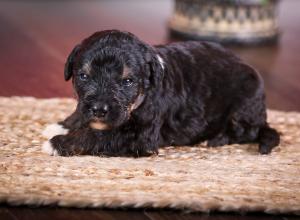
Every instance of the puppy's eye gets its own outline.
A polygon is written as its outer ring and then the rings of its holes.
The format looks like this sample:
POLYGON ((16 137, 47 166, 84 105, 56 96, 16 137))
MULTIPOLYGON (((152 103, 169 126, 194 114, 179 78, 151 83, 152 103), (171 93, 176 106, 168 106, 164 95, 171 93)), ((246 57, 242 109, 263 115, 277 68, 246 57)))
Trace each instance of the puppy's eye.
POLYGON ((89 75, 88 75, 84 73, 80 73, 79 75, 79 79, 82 81, 87 81, 89 79, 89 75))
POLYGON ((128 87, 132 85, 133 84, 133 80, 130 78, 126 78, 122 80, 122 85, 128 87))

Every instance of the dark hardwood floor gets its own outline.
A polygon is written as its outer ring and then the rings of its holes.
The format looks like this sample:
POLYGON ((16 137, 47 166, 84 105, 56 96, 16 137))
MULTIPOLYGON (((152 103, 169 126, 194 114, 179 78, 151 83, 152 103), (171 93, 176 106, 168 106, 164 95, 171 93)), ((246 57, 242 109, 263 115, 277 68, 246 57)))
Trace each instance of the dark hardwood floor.
POLYGON ((286 220, 295 220, 300 218, 298 216, 286 215, 269 215, 258 213, 247 214, 247 215, 232 213, 187 213, 178 211, 166 210, 149 210, 145 209, 137 210, 118 210, 96 209, 88 209, 44 208, 10 207, 1 206, 0 209, 0 220, 29 220, 44 219, 55 220, 53 219, 62 220, 72 220, 70 219, 79 220, 83 219, 90 220, 137 220, 141 219, 152 220, 218 220, 286 220))
MULTIPOLYGON (((169 37, 167 26, 167 21, 172 11, 172 0, 149 0, 74 1, 0 1, 0 96, 32 96, 45 98, 50 97, 72 97, 71 84, 63 81, 63 68, 66 57, 76 43, 97 30, 108 29, 118 29, 131 31, 147 42, 153 44, 167 43, 176 40, 169 37)), ((260 71, 265 81, 268 107, 281 110, 300 111, 300 43, 299 39, 300 33, 300 0, 282 0, 279 8, 280 22, 282 33, 281 38, 277 45, 254 47, 229 47, 260 71)), ((0 220, 13 219, 13 220, 26 219, 152 219, 214 219, 223 220, 234 219, 238 220, 267 219, 277 220, 298 219, 298 216, 276 216, 259 213, 245 215, 230 213, 199 214, 189 214, 177 211, 167 210, 125 210, 89 209, 68 209, 53 207, 32 208, 26 207, 12 207, 2 203, 0 207, 0 220)))

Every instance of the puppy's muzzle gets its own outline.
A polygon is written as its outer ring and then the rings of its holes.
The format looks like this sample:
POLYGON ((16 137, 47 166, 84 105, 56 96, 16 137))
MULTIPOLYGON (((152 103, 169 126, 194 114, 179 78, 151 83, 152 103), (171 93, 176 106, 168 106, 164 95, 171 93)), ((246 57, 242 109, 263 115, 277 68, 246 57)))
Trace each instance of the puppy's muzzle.
POLYGON ((94 117, 101 118, 105 118, 105 117, 109 112, 109 106, 106 104, 97 103, 93 105, 92 106, 90 109, 91 112, 94 117))
POLYGON ((106 117, 108 114, 110 109, 108 105, 106 104, 96 103, 95 105, 94 103, 90 109, 91 114, 93 115, 93 119, 90 121, 89 126, 94 129, 99 130, 106 130, 110 129, 110 126, 104 121, 106 121, 106 117))

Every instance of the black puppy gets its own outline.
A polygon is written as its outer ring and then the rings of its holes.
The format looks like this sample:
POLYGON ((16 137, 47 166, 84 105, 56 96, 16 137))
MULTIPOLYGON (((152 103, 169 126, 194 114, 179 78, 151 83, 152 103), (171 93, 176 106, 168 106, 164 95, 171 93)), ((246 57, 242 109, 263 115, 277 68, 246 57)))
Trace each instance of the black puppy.
POLYGON ((220 146, 228 144, 255 142, 259 143, 259 152, 263 154, 271 152, 272 148, 279 144, 279 135, 275 130, 269 127, 266 121, 266 113, 264 89, 262 78, 255 70, 218 44, 203 42, 185 42, 153 47, 141 41, 131 33, 114 30, 108 30, 95 33, 73 49, 66 62, 64 75, 66 81, 71 78, 78 97, 78 103, 76 111, 64 121, 49 127, 45 130, 44 135, 52 139, 44 144, 43 149, 50 154, 68 156, 80 154, 123 156, 146 156, 157 152, 159 147, 171 145, 193 145, 207 140, 208 146, 220 146))

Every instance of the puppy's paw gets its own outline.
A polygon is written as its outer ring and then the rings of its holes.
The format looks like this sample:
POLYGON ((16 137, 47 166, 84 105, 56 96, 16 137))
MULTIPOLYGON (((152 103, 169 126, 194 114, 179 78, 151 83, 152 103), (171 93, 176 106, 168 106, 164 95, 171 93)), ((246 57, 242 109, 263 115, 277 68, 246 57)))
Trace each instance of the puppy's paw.
POLYGON ((271 153, 273 147, 271 146, 266 145, 264 144, 260 144, 259 146, 259 150, 260 154, 267 154, 271 153))
POLYGON ((229 137, 225 135, 221 134, 220 134, 215 137, 207 141, 207 146, 210 147, 216 147, 223 146, 229 144, 229 137))
POLYGON ((58 155, 58 151, 55 149, 54 148, 50 141, 45 141, 47 142, 44 142, 42 146, 42 150, 43 152, 48 154, 52 156, 56 156, 58 155))
POLYGON ((46 127, 42 133, 43 136, 49 139, 50 139, 55 136, 58 135, 64 135, 68 133, 69 131, 69 130, 64 128, 62 125, 55 123, 56 124, 51 124, 46 127))

